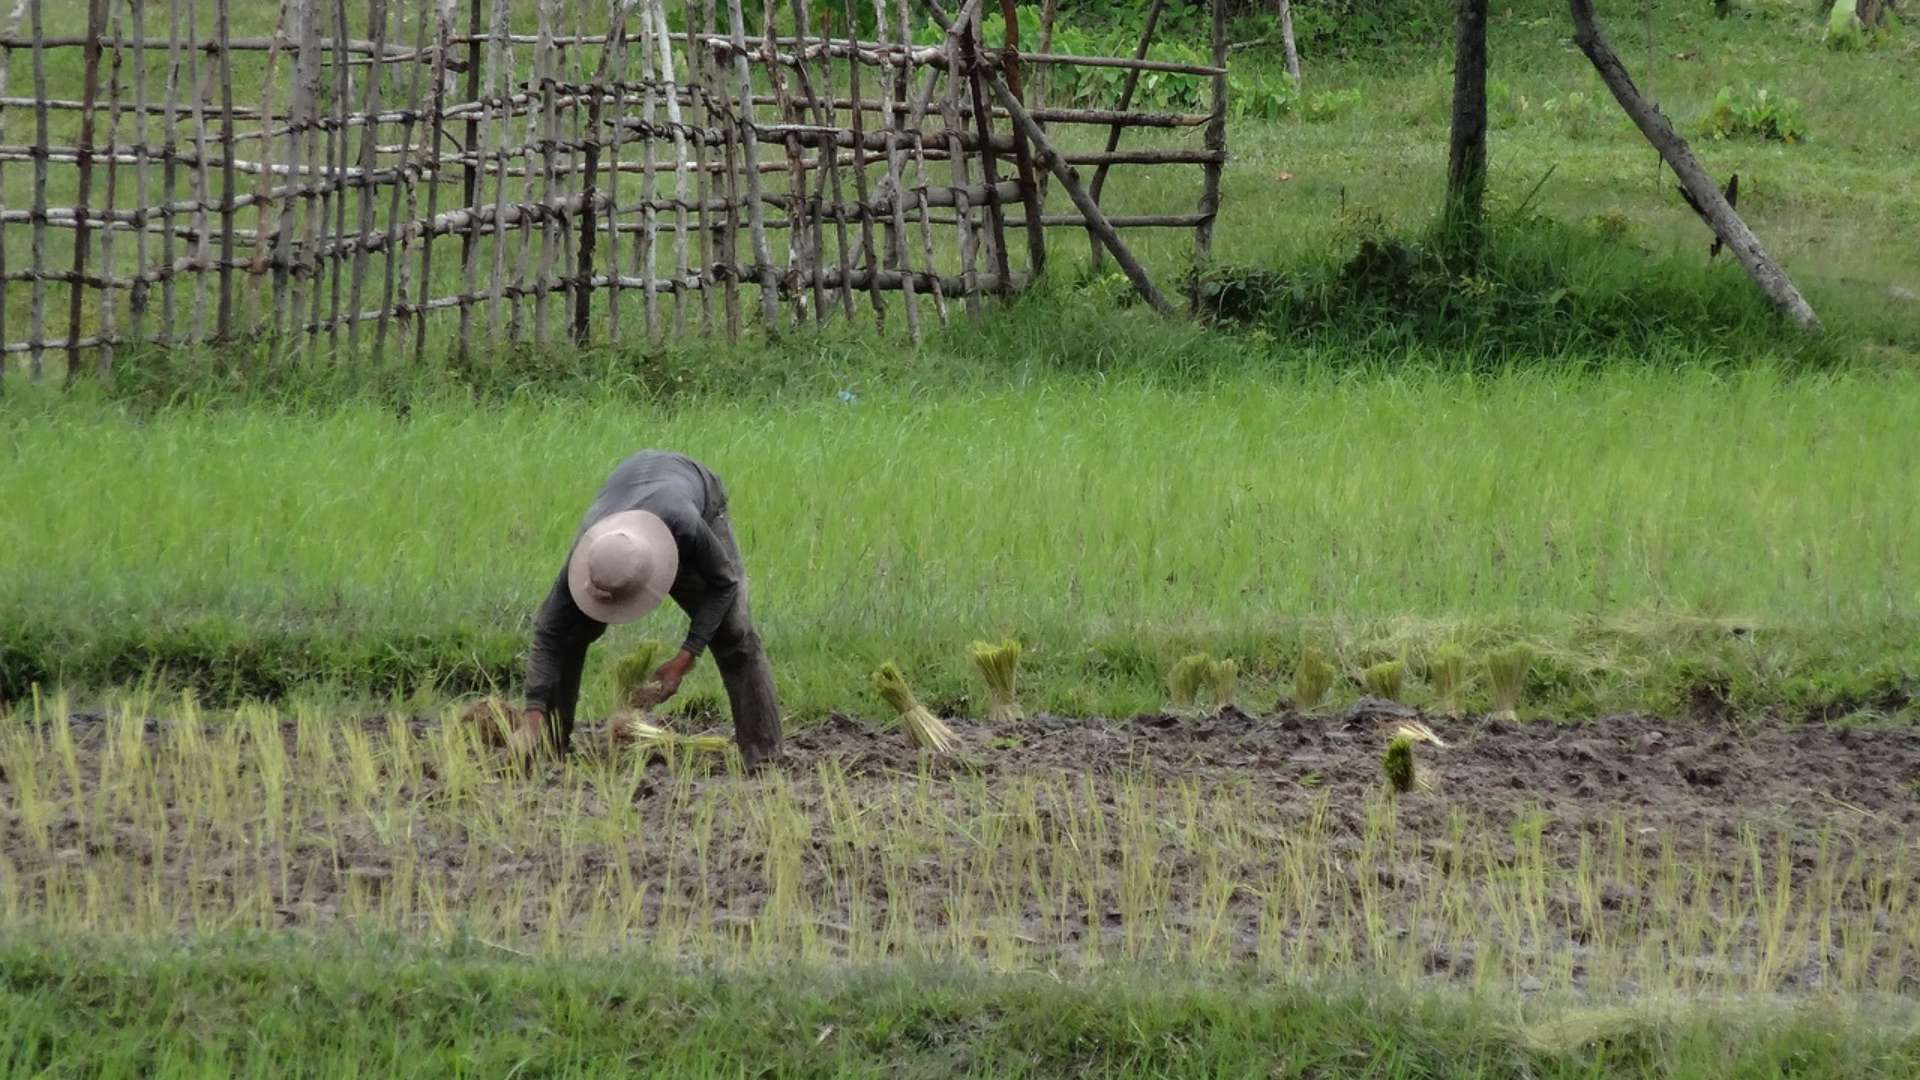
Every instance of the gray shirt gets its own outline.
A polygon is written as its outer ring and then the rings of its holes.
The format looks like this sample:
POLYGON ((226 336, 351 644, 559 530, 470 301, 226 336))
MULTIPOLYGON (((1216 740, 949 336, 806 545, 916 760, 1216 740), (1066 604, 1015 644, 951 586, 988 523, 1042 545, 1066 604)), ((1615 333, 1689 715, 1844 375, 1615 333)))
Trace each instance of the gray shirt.
MULTIPOLYGON (((669 594, 691 619, 683 647, 695 656, 703 652, 737 598, 741 573, 737 552, 717 538, 711 526, 727 509, 726 495, 718 478, 701 463, 679 453, 648 450, 631 455, 613 471, 581 522, 574 542, 594 523, 610 515, 631 510, 646 510, 660 517, 672 533, 679 552, 678 572, 669 594)), ((588 647, 603 634, 607 626, 582 612, 571 596, 564 565, 536 618, 526 691, 528 706, 542 708, 557 718, 570 719, 577 702, 580 677, 588 647)))

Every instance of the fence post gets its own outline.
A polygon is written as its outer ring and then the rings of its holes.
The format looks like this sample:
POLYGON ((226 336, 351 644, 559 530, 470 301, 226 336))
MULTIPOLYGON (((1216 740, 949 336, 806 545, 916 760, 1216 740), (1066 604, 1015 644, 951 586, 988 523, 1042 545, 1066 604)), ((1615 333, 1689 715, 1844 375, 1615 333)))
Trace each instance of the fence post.
POLYGON ((78 172, 72 275, 69 281, 69 320, 65 382, 70 385, 77 377, 80 365, 80 335, 87 253, 90 238, 89 225, 95 106, 98 89, 98 69, 105 18, 106 0, 89 0, 82 111, 76 156, 78 172))
POLYGON ((1190 301, 1196 304, 1199 296, 1197 270, 1211 260, 1212 233, 1219 206, 1221 180, 1225 159, 1228 98, 1227 53, 1225 22, 1225 0, 1212 0, 1212 64, 1218 71, 1213 77, 1212 106, 1204 137, 1205 146, 1211 155, 1203 167, 1203 189, 1199 205, 1200 221, 1195 227, 1194 260, 1196 269, 1190 301))

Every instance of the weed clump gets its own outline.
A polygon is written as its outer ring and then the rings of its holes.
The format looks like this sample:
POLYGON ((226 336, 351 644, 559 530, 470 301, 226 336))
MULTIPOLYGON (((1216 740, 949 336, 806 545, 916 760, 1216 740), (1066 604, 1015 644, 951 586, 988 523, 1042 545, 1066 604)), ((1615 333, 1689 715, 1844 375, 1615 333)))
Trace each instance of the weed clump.
POLYGON ((1211 656, 1203 653, 1187 656, 1177 661, 1169 671, 1168 684, 1170 703, 1176 711, 1190 711, 1197 708, 1200 692, 1209 679, 1215 662, 1211 656))
POLYGON ((1493 705, 1492 718, 1511 723, 1517 718, 1517 708, 1523 692, 1528 672, 1533 659, 1533 650, 1525 644, 1517 644, 1508 648, 1489 652, 1485 661, 1492 693, 1493 705))
POLYGON ((1447 645, 1437 649, 1429 662, 1429 679, 1436 694, 1436 710, 1439 714, 1450 718, 1460 716, 1460 698, 1464 687, 1468 658, 1465 651, 1454 645, 1447 645))
POLYGON ((896 711, 905 730, 916 745, 936 753, 949 753, 956 747, 956 739, 950 727, 917 701, 898 666, 890 661, 883 664, 871 676, 872 685, 877 694, 896 711))
POLYGON ((1310 710, 1324 702, 1335 677, 1335 670, 1322 651, 1310 646, 1303 650, 1294 675, 1294 702, 1297 709, 1310 710))
POLYGON ((1371 666, 1362 673, 1362 683, 1367 693, 1374 697, 1396 702, 1401 700, 1403 690, 1405 663, 1398 660, 1389 660, 1371 666))
POLYGON ((970 651, 972 659, 987 685, 989 694, 989 722, 997 724, 1014 722, 1024 719, 1025 714, 1017 699, 1016 683, 1018 666, 1022 653, 1022 646, 1017 640, 1009 639, 999 645, 983 642, 974 642, 970 651))
POLYGON ((633 648, 615 664, 612 675, 615 689, 615 700, 622 707, 630 709, 646 709, 657 703, 653 698, 656 692, 650 687, 663 647, 657 640, 644 640, 635 644, 633 648))

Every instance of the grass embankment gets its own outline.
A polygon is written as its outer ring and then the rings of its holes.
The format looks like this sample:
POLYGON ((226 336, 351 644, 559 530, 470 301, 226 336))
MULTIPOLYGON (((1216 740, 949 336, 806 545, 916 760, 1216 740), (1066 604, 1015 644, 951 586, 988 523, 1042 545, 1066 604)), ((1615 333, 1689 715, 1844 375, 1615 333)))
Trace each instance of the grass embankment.
MULTIPOLYGON (((1073 713, 1124 713, 1162 705, 1166 667, 1194 650, 1239 660, 1249 701, 1271 700, 1305 644, 1328 648, 1343 671, 1455 642, 1474 651, 1524 638, 1539 646, 1529 705, 1561 712, 1675 705, 1674 694, 1704 681, 1739 705, 1854 703, 1911 675, 1919 597, 1920 512, 1900 491, 1920 469, 1920 385, 1902 376, 1639 371, 1587 375, 1277 377, 1225 373, 1189 389, 1045 377, 1009 390, 862 391, 857 399, 746 404, 702 398, 674 406, 531 400, 491 409, 420 404, 400 419, 369 404, 309 415, 277 409, 175 410, 139 417, 88 400, 17 402, 1 415, 0 504, 32 509, 0 519, 0 592, 7 686, 124 684, 151 671, 228 699, 332 680, 353 691, 513 681, 531 612, 552 580, 582 510, 614 461, 642 446, 678 447, 709 461, 727 481, 761 619, 790 708, 805 716, 869 707, 864 678, 881 661, 898 658, 930 705, 970 708, 969 641, 1014 634, 1028 645, 1022 686, 1032 706, 1073 713)), ((678 615, 667 611, 606 638, 597 665, 633 636, 673 637, 678 615)), ((705 667, 691 700, 716 702, 718 683, 705 667)), ((590 708, 605 707, 604 679, 590 674, 590 708)))
POLYGON ((1851 1009, 1767 1006, 1582 1011, 1364 989, 1291 989, 1218 979, 1061 982, 1040 976, 992 979, 949 970, 705 972, 609 961, 564 964, 523 962, 474 946, 450 953, 351 947, 299 949, 217 940, 178 950, 16 939, 0 950, 0 1066, 9 1075, 473 1075, 596 1076, 635 1071, 671 1076, 1112 1076, 1649 1077, 1694 1076, 1906 1077, 1920 1069, 1920 1040, 1899 1023, 1862 1023, 1851 1009))

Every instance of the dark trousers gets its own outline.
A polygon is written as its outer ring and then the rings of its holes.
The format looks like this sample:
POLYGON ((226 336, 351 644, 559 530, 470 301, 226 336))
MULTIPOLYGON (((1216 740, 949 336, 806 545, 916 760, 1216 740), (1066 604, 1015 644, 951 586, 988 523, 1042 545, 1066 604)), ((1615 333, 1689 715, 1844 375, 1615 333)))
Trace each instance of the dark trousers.
MULTIPOLYGON (((713 636, 709 648, 726 690, 735 729, 735 739, 749 768, 781 754, 782 732, 772 668, 761 638, 752 623, 749 599, 749 585, 728 513, 724 510, 708 524, 741 572, 737 598, 713 636)), ((697 604, 698 595, 676 596, 675 600, 690 609, 697 604)))

